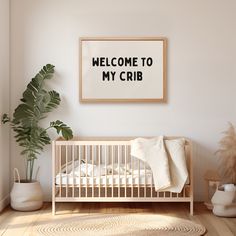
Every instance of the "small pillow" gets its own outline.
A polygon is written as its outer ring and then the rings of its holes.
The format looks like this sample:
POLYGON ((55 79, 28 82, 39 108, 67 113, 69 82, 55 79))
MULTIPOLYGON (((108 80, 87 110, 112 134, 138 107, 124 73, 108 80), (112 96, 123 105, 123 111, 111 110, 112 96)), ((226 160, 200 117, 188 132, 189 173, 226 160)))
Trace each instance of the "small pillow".
MULTIPOLYGON (((70 173, 71 172, 73 167, 72 162, 73 161, 71 161, 67 163, 67 168, 66 168, 66 164, 62 165, 61 172, 62 173, 66 173, 66 169, 67 171, 67 173, 70 173)), ((74 163, 74 168, 76 168, 79 164, 79 160, 75 160, 74 163)))

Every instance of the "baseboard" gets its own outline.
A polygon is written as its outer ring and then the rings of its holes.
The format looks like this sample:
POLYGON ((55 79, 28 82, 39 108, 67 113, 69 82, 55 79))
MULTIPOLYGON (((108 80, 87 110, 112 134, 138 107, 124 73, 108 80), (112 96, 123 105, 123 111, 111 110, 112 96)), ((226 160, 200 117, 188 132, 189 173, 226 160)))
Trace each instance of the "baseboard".
POLYGON ((8 194, 6 197, 1 200, 0 201, 0 213, 10 202, 10 197, 8 194))

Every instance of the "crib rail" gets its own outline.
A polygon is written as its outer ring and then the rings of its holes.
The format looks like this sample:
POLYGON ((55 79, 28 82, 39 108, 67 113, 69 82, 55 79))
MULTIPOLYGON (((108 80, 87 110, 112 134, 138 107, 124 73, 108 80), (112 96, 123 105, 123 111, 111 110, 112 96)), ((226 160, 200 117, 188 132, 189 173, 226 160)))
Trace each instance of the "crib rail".
POLYGON ((182 201, 193 202, 192 190, 191 143, 186 139, 186 154, 190 180, 189 184, 186 184, 181 193, 161 192, 155 191, 153 177, 149 166, 144 162, 130 155, 130 141, 134 138, 76 138, 70 141, 66 141, 61 138, 53 142, 53 188, 52 190, 53 212, 55 212, 55 202, 92 201, 182 201))

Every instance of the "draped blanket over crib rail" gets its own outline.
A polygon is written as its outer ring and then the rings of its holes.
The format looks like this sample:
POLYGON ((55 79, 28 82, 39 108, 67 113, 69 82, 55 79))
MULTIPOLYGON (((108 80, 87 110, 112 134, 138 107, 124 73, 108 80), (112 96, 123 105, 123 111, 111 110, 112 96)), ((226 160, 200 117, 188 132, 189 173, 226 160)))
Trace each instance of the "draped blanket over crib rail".
POLYGON ((155 188, 156 191, 168 191, 180 193, 182 190, 187 180, 188 176, 185 153, 184 148, 185 144, 185 140, 182 138, 164 141, 164 136, 160 136, 155 138, 150 139, 138 138, 132 141, 131 142, 131 155, 132 155, 148 163, 152 171, 154 180, 155 188))
POLYGON ((52 142, 53 151, 52 154, 52 209, 55 214, 55 202, 98 202, 102 201, 111 202, 135 202, 158 202, 162 201, 175 202, 190 202, 190 213, 193 214, 193 187, 191 153, 191 142, 187 139, 177 137, 171 138, 166 136, 163 141, 162 137, 148 139, 131 137, 124 138, 90 137, 80 137, 67 141, 60 138, 52 142))

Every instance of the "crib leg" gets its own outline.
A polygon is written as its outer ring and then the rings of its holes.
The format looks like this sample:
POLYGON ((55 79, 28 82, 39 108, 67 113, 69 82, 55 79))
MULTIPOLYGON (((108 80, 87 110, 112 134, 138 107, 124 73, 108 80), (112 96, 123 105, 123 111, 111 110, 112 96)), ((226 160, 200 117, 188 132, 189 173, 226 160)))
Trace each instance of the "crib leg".
POLYGON ((56 204, 54 199, 52 202, 52 215, 55 216, 56 212, 56 204))
POLYGON ((191 200, 190 205, 190 215, 193 216, 193 200, 191 200))

